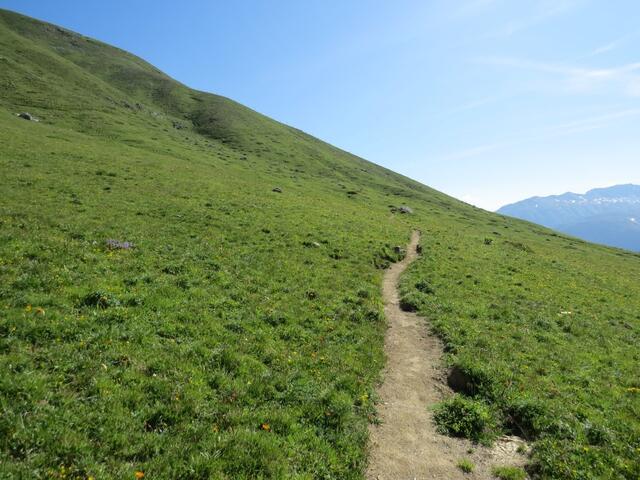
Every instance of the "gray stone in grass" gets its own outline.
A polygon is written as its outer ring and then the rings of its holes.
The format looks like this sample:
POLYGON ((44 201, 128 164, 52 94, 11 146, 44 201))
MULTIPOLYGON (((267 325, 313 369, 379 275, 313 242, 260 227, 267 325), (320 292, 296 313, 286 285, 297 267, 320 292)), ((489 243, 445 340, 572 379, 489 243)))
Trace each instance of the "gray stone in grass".
POLYGON ((278 193, 282 193, 282 189, 280 187, 276 187, 272 189, 272 191, 278 193))
POLYGON ((121 241, 113 239, 106 239, 105 244, 108 249, 115 250, 128 250, 134 248, 135 246, 132 242, 126 241, 121 241))
POLYGON ((398 211, 403 214, 411 214, 413 213, 413 209, 408 206, 403 205, 398 208, 398 211))
POLYGON ((33 115, 27 112, 22 112, 16 115, 18 116, 18 117, 28 121, 39 121, 33 115))

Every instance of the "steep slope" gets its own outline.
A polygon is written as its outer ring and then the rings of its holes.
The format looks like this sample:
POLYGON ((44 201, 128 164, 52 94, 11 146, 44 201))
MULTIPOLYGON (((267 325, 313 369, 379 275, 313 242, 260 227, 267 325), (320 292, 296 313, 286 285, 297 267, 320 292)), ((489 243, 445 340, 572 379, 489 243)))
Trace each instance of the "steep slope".
POLYGON ((535 197, 502 207, 498 212, 507 215, 531 221, 586 240, 636 251, 640 251, 640 194, 640 186, 629 184, 591 190, 584 194, 569 193, 546 197, 535 197))
POLYGON ((636 449, 640 448, 638 362, 640 257, 563 237, 527 223, 481 211, 265 117, 227 99, 189 89, 130 54, 60 28, 0 10, 0 363, 3 373, 0 379, 0 473, 6 478, 132 478, 137 470, 153 478, 361 478, 366 464, 367 424, 375 419, 375 386, 384 361, 382 350, 385 325, 380 296, 381 269, 400 257, 392 247, 406 243, 413 228, 422 230, 424 253, 405 277, 403 304, 428 316, 450 352, 447 362, 472 373, 466 395, 489 405, 495 421, 486 433, 510 428, 535 440, 531 472, 568 478, 633 478, 640 470, 636 449), (27 121, 15 115, 26 110, 41 121, 27 121), (394 206, 411 205, 414 214, 400 214, 394 206))

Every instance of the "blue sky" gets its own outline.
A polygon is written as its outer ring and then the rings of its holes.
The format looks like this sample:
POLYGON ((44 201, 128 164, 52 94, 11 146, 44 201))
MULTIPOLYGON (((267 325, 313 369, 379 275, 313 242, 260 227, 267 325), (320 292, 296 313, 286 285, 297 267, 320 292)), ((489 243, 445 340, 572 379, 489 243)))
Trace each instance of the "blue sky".
POLYGON ((276 119, 295 126, 340 147, 488 210, 529 196, 578 191, 620 183, 640 183, 640 2, 633 0, 502 0, 292 1, 252 1, 82 0, 0 0, 1 6, 67 27, 138 54, 175 78, 192 87, 228 96, 276 119))

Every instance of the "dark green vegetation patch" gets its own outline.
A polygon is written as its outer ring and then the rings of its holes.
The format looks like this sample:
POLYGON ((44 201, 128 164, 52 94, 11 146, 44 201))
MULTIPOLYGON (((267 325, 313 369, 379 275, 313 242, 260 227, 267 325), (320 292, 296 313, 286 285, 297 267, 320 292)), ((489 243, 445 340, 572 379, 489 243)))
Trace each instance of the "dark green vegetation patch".
POLYGON ((454 436, 468 438, 478 442, 483 442, 489 444, 493 438, 493 433, 495 430, 493 424, 493 415, 487 405, 480 401, 458 395, 454 396, 438 405, 434 414, 434 419, 438 426, 440 433, 447 434, 454 436))
MULTIPOLYGON (((534 471, 545 477, 588 478, 633 478, 638 475, 639 431, 638 334, 640 257, 568 239, 525 223, 482 212, 258 114, 227 99, 188 89, 134 56, 60 28, 0 10, 0 406, 0 476, 7 478, 132 478, 141 471, 149 478, 248 478, 362 479, 368 422, 374 421, 374 387, 383 363, 382 346, 385 326, 380 298, 381 269, 401 257, 412 228, 423 230, 423 257, 404 278, 404 303, 431 318, 463 380, 464 404, 478 409, 480 422, 490 413, 491 428, 508 429, 534 440, 534 471), (395 206, 410 206, 405 214, 395 206)), ((463 431, 479 431, 483 424, 474 422, 463 431)))

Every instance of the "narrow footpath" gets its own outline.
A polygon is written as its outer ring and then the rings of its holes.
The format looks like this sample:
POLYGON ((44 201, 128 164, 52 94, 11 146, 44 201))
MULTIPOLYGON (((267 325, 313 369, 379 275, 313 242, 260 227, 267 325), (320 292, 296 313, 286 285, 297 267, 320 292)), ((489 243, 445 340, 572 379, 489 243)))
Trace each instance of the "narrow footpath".
POLYGON ((384 381, 378 391, 381 401, 378 407, 379 425, 370 425, 370 440, 369 465, 366 474, 367 480, 477 479, 492 479, 491 470, 493 466, 512 465, 524 465, 526 458, 516 451, 521 441, 513 437, 506 437, 499 440, 493 448, 480 447, 466 440, 447 437, 437 433, 432 417, 433 406, 451 393, 443 379, 442 361, 443 349, 440 340, 429 334, 426 320, 416 314, 402 311, 399 306, 398 281, 402 273, 418 256, 416 249, 420 239, 420 232, 414 231, 407 249, 407 255, 402 261, 392 265, 384 274, 383 293, 385 314, 389 325, 385 340, 386 366, 383 375, 384 381), (473 473, 465 474, 456 465, 462 459, 469 459, 475 466, 473 473))

